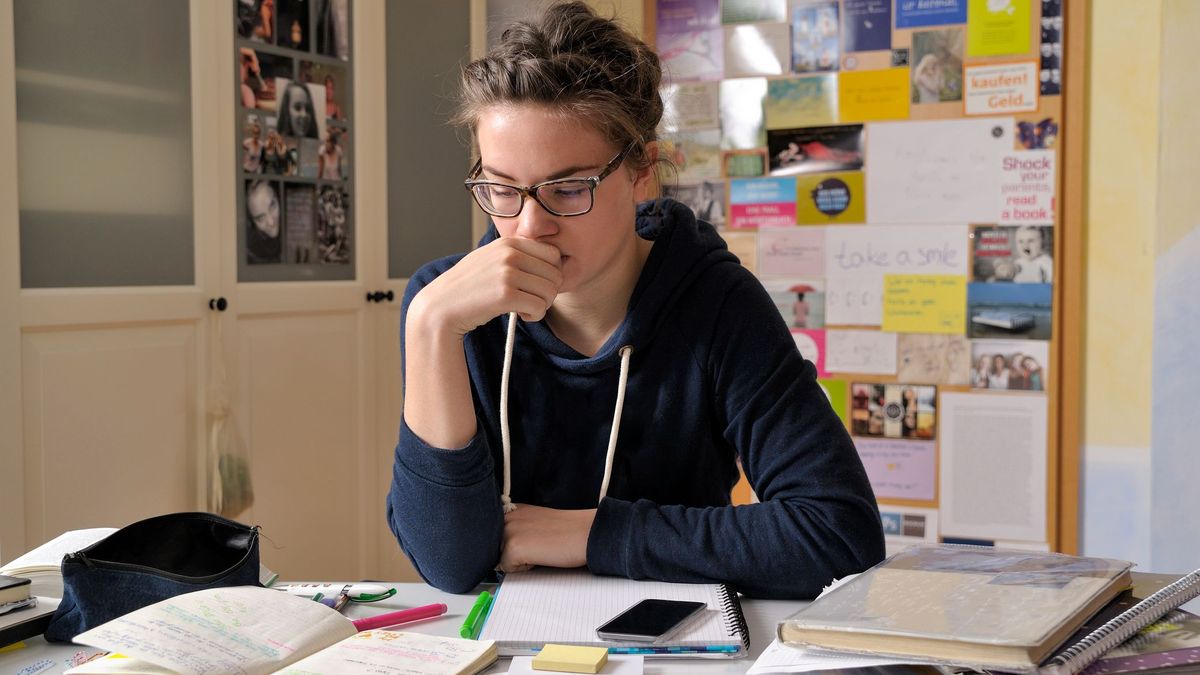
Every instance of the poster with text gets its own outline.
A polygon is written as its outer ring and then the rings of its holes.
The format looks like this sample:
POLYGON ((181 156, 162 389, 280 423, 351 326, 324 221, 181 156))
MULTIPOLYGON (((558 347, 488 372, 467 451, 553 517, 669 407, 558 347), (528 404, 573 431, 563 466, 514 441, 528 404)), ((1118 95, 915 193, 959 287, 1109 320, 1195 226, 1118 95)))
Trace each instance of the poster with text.
POLYGON ((802 225, 820 225, 842 223, 865 223, 865 207, 864 180, 862 172, 838 172, 836 173, 806 173, 797 175, 797 222, 802 225))
POLYGON ((823 227, 804 227, 802 228, 770 228, 759 232, 757 237, 759 268, 760 274, 767 276, 783 276, 820 278, 824 276, 824 252, 825 232, 823 227))
POLYGON ((964 73, 965 85, 964 114, 969 115, 997 115, 1036 111, 1039 105, 1038 92, 1037 63, 1032 61, 1000 63, 967 66, 964 73))
POLYGON ((1031 5, 1034 0, 969 0, 968 11, 968 55, 972 57, 1024 54, 1030 51, 1031 29, 1031 5))
POLYGON ((899 29, 907 29, 938 25, 955 24, 964 24, 967 20, 967 0, 897 0, 896 6, 895 27, 899 29))
POLYGON ((730 182, 730 208, 729 227, 736 229, 767 227, 788 227, 796 224, 796 182, 794 178, 761 178, 734 180, 730 182))
POLYGON ((892 14, 892 0, 843 0, 843 42, 844 52, 887 50, 891 48, 892 14))
POLYGON ((1054 223, 1056 178, 1055 161, 1056 154, 1053 149, 1010 153, 1001 159, 1000 205, 999 224, 1022 225, 1050 225, 1054 223))
POLYGON ((877 499, 899 499, 919 501, 934 501, 937 481, 936 444, 931 441, 911 441, 860 437, 854 439, 856 449, 866 471, 875 495, 877 499))

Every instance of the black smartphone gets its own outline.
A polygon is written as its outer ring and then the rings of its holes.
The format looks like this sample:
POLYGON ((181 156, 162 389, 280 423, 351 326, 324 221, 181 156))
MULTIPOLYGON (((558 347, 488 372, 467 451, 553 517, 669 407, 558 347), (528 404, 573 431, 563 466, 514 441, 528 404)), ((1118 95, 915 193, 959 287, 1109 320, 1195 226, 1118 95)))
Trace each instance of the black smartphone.
POLYGON ((599 639, 619 641, 655 642, 667 637, 692 617, 706 608, 705 602, 667 600, 663 599, 644 599, 595 629, 599 639))

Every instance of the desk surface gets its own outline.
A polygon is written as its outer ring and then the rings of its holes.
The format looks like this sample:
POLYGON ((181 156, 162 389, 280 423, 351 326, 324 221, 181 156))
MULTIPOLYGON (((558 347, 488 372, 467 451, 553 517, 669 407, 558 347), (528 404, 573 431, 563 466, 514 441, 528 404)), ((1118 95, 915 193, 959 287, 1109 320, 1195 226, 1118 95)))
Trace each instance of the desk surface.
MULTIPOLYGON (((709 675, 744 673, 773 639, 777 622, 795 612, 806 602, 744 599, 742 603, 751 636, 751 652, 746 658, 729 660, 677 659, 646 661, 644 672, 648 675, 672 675, 686 673, 709 675)), ((457 595, 442 592, 423 584, 403 583, 396 585, 398 592, 392 599, 366 605, 352 604, 345 613, 352 618, 359 618, 413 606, 442 602, 448 606, 448 612, 440 617, 405 625, 404 630, 451 636, 456 635, 477 594, 457 595)), ((93 654, 96 650, 75 645, 49 644, 40 637, 26 641, 26 648, 0 655, 0 673, 19 673, 29 675, 60 673, 68 667, 70 659, 82 650, 93 654)), ((495 674, 508 672, 509 659, 503 657, 485 672, 495 674)), ((909 669, 901 667, 887 672, 904 672, 909 669)), ((861 675, 868 670, 855 670, 855 675, 861 675)))

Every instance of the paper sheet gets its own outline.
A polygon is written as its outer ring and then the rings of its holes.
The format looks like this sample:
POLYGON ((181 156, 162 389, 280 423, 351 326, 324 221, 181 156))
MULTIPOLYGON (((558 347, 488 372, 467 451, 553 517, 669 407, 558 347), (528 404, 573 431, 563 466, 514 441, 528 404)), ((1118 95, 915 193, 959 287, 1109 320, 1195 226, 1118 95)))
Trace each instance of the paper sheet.
POLYGON ((407 632, 377 630, 360 632, 318 653, 301 660, 278 672, 285 674, 310 675, 317 672, 323 675, 355 675, 365 673, 376 675, 439 675, 465 672, 469 665, 481 659, 494 644, 490 641, 476 641, 407 632))
POLYGON ((830 669, 849 669, 904 664, 903 660, 850 655, 843 656, 826 653, 816 654, 807 649, 785 645, 776 638, 763 652, 748 671, 746 675, 765 675, 781 673, 796 673, 830 669))
POLYGON ((990 223, 998 221, 997 186, 1001 179, 1001 158, 1013 148, 1012 118, 988 118, 944 121, 876 123, 866 125, 866 142, 869 153, 869 169, 867 173, 867 216, 870 223, 990 223))
POLYGON ((887 331, 907 333, 923 333, 961 335, 966 332, 966 277, 962 275, 889 275, 884 276, 882 329, 887 331))
POLYGON ((890 375, 896 373, 896 334, 876 331, 836 330, 826 330, 826 346, 825 367, 827 371, 838 373, 883 374, 890 375))
POLYGON ((941 534, 990 540, 998 538, 1031 541, 1044 541, 1046 537, 1047 467, 1047 402, 1044 395, 963 394, 946 392, 941 395, 940 486, 939 499, 942 511, 941 534))
POLYGON ((824 269, 825 255, 824 251, 825 229, 820 227, 805 227, 801 228, 773 228, 764 230, 757 235, 759 273, 765 276, 791 276, 820 278, 825 276, 824 269))

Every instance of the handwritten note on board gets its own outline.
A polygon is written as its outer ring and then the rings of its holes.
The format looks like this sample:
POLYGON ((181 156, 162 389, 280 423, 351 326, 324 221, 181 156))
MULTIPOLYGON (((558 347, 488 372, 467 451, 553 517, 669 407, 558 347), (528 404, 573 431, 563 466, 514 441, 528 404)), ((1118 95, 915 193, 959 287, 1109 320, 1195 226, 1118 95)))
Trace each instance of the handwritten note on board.
POLYGON ((762 230, 757 234, 759 272, 764 275, 777 276, 824 277, 824 253, 825 231, 823 227, 798 227, 796 228, 775 228, 762 230))
POLYGON ((840 330, 826 330, 826 343, 825 370, 829 372, 893 375, 896 371, 897 345, 897 335, 893 333, 874 331, 840 330))
POLYGON ((908 68, 893 68, 882 70, 844 71, 838 81, 840 110, 838 119, 842 122, 861 122, 881 120, 907 119, 909 115, 910 93, 910 72, 908 68))
POLYGON ((866 143, 869 149, 867 179, 867 222, 872 223, 985 223, 998 221, 996 186, 1000 181, 1001 158, 1013 148, 1012 117, 958 120, 867 124, 866 143))
POLYGON ((907 499, 929 501, 934 500, 937 477, 935 442, 929 441, 912 441, 856 437, 854 441, 856 448, 866 470, 874 492, 877 498, 907 499))
POLYGON ((964 334, 966 329, 966 277, 962 275, 885 275, 883 287, 883 313, 882 326, 885 331, 913 333, 964 334))

